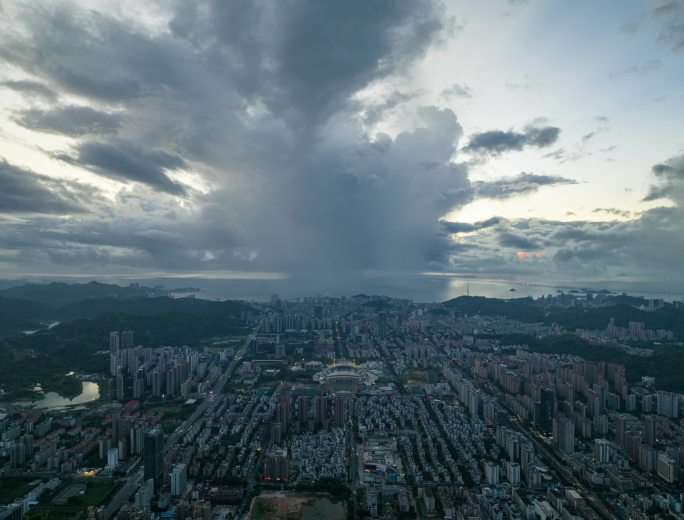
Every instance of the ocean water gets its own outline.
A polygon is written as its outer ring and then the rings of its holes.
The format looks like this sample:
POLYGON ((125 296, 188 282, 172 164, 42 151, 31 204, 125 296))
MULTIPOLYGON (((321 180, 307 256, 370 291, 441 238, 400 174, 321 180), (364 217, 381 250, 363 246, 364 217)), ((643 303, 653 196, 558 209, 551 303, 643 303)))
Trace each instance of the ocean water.
POLYGON ((160 285, 170 290, 193 288, 173 293, 175 297, 190 296, 211 300, 237 299, 253 301, 269 301, 273 293, 284 299, 291 299, 317 295, 322 296, 349 297, 357 294, 382 295, 413 300, 420 303, 441 302, 464 295, 506 298, 538 297, 573 291, 604 291, 648 298, 661 298, 667 301, 684 300, 684 280, 650 280, 624 276, 610 279, 593 279, 587 280, 538 276, 503 277, 445 274, 405 274, 350 276, 331 276, 327 279, 305 280, 273 276, 260 278, 248 273, 238 273, 233 277, 211 278, 211 273, 202 276, 174 275, 154 276, 116 275, 35 275, 13 283, 60 281, 71 283, 85 283, 92 280, 122 285, 137 283, 150 287, 160 285))
POLYGON ((62 396, 55 392, 48 392, 44 394, 44 398, 36 401, 24 401, 16 402, 15 404, 27 407, 32 407, 36 409, 47 410, 53 410, 62 409, 94 401, 100 398, 99 388, 98 383, 85 381, 82 384, 82 390, 80 394, 73 398, 67 398, 62 396))
POLYGON ((496 298, 508 298, 537 297, 565 292, 590 290, 594 292, 605 290, 619 294, 623 293, 650 298, 662 298, 668 301, 684 299, 684 283, 672 284, 635 280, 606 280, 572 281, 560 279, 542 279, 510 278, 504 279, 464 276, 424 275, 404 275, 367 277, 345 285, 320 283, 312 284, 291 279, 273 280, 248 279, 160 278, 140 280, 143 285, 163 285, 171 290, 192 287, 200 291, 176 293, 176 297, 192 294, 199 298, 214 300, 239 299, 267 302, 272 294, 278 294, 280 298, 289 299, 310 296, 351 296, 361 293, 372 295, 386 295, 425 303, 445 301, 462 295, 481 296, 496 298))

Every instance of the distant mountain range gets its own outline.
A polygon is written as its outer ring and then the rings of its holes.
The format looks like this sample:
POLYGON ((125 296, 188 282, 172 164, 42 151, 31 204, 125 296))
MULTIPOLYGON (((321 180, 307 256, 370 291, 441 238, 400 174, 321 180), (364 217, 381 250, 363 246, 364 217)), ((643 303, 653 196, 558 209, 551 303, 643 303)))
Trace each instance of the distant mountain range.
POLYGON ((241 301, 213 301, 191 298, 170 298, 165 289, 159 287, 151 288, 138 285, 121 286, 96 282, 77 284, 69 284, 58 282, 43 284, 24 284, 0 290, 0 336, 6 336, 26 330, 36 330, 44 328, 51 322, 67 322, 79 319, 90 319, 100 316, 112 314, 121 314, 135 316, 158 316, 169 313, 239 318, 252 307, 241 301))
POLYGON ((92 281, 84 284, 70 284, 61 282, 39 283, 30 283, 14 286, 0 290, 0 297, 11 299, 29 300, 54 306, 60 306, 87 299, 108 298, 117 298, 121 299, 138 298, 153 296, 167 296, 167 291, 162 287, 149 288, 134 283, 127 286, 121 286, 113 284, 105 284, 92 281))
POLYGON ((642 310, 634 306, 645 302, 642 299, 618 296, 613 299, 612 304, 602 307, 585 308, 581 307, 568 307, 564 308, 549 306, 542 301, 529 298, 507 299, 499 299, 471 296, 462 296, 443 303, 443 305, 450 310, 466 314, 497 315, 527 323, 542 323, 549 324, 556 323, 571 331, 579 328, 588 329, 605 329, 610 319, 614 317, 616 325, 627 328, 629 321, 643 322, 647 328, 671 330, 678 339, 684 340, 684 310, 671 307, 666 307, 653 311, 642 310))
MULTIPOLYGON (((572 333, 578 328, 589 329, 605 329, 610 319, 614 317, 616 325, 627 328, 629 321, 643 322, 648 329, 670 329, 681 342, 684 338, 684 311, 670 306, 647 312, 631 305, 642 305, 644 300, 628 297, 616 297, 609 306, 590 308, 562 308, 545 305, 543 301, 526 298, 506 300, 464 296, 445 302, 442 307, 459 313, 470 314, 497 315, 529 323, 559 324, 572 333)), ((684 393, 684 349, 676 344, 659 345, 654 348, 652 357, 642 357, 630 355, 613 345, 594 345, 572 334, 561 336, 553 336, 538 340, 532 336, 512 335, 513 344, 526 343, 535 351, 560 354, 574 354, 590 360, 620 363, 626 366, 628 379, 633 382, 645 375, 656 377, 658 388, 684 393)))
POLYGON ((248 304, 240 301, 213 301, 191 298, 170 298, 162 288, 151 288, 135 285, 125 287, 92 282, 83 284, 50 283, 46 284, 26 284, 0 290, 0 360, 0 388, 10 392, 25 391, 38 381, 46 388, 67 392, 79 391, 78 382, 63 375, 73 370, 82 373, 106 372, 109 357, 97 354, 108 348, 109 332, 113 330, 130 330, 135 333, 135 343, 147 346, 172 345, 188 345, 200 347, 215 338, 247 333, 244 318, 255 310, 248 304))

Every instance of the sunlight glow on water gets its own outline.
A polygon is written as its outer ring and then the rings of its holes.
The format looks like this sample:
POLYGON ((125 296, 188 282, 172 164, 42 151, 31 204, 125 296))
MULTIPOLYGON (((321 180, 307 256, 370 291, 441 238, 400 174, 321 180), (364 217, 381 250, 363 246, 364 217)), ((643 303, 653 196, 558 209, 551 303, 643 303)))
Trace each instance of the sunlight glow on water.
POLYGON ((54 392, 47 392, 44 399, 35 402, 23 401, 15 403, 20 406, 24 406, 28 407, 32 405, 36 409, 60 409, 72 406, 83 404, 97 400, 100 396, 98 383, 84 381, 82 384, 82 393, 72 399, 65 398, 54 392))

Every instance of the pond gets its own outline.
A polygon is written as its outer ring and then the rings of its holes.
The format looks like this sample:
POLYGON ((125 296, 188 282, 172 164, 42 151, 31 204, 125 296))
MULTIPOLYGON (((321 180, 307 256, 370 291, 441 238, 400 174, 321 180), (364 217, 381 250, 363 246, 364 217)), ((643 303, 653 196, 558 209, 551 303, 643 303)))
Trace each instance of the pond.
POLYGON ((42 409, 46 410, 55 409, 60 409, 72 406, 83 404, 97 400, 100 396, 98 383, 87 381, 82 381, 82 392, 77 396, 71 399, 62 396, 55 392, 48 392, 43 394, 45 398, 35 401, 24 401, 14 403, 19 406, 32 407, 36 409, 42 409))

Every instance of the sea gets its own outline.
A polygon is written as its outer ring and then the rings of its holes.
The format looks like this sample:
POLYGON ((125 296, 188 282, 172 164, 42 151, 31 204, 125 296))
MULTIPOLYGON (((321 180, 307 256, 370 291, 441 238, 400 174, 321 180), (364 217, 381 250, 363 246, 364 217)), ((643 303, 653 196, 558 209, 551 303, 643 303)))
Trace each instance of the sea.
POLYGON ((557 279, 503 278, 439 275, 410 275, 393 275, 366 277, 346 285, 318 283, 312 284, 292 279, 218 279, 196 278, 157 278, 140 280, 141 284, 149 286, 163 285, 176 297, 194 297, 211 300, 237 299, 251 301, 269 301, 272 295, 285 299, 294 299, 309 296, 321 296, 350 297, 357 294, 382 295, 411 300, 420 303, 440 302, 466 295, 505 299, 531 297, 535 298, 562 293, 604 292, 663 299, 667 301, 684 300, 684 283, 668 283, 630 279, 596 280, 584 281, 557 279))

